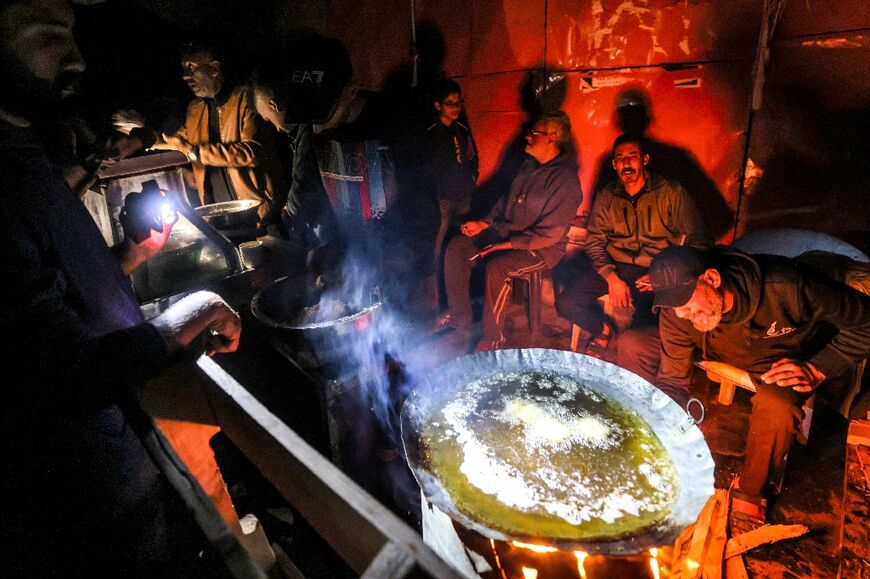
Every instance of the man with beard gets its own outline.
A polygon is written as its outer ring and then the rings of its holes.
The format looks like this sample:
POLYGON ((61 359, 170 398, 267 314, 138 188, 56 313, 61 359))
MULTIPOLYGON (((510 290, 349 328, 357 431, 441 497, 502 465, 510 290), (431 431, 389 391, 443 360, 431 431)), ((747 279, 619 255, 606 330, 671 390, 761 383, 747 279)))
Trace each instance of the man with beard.
POLYGON ((555 267, 565 254, 569 224, 583 197, 577 174, 576 150, 572 141, 570 119, 564 111, 552 111, 541 115, 526 135, 525 151, 528 156, 511 185, 510 190, 482 220, 463 222, 459 233, 446 247, 444 271, 448 308, 433 326, 434 331, 452 328, 471 337, 473 320, 470 287, 473 269, 480 263, 485 268, 485 284, 482 317, 482 338, 477 345, 477 350, 490 350, 500 348, 505 341, 503 333, 504 312, 511 286, 510 279, 513 275, 555 267))
POLYGON ((49 159, 33 125, 60 111, 60 99, 74 92, 75 82, 85 66, 73 36, 74 15, 66 0, 12 0, 0 4, 0 71, 7 84, 0 96, 0 275, 4 280, 0 301, 3 369, 17 377, 6 384, 0 420, 2 528, 0 539, 5 576, 215 576, 213 552, 187 510, 197 504, 201 523, 218 525, 209 529, 209 538, 239 547, 201 492, 165 444, 135 401, 134 389, 187 350, 192 353, 236 350, 240 335, 240 318, 215 294, 201 291, 182 300, 149 323, 145 322, 126 275, 162 248, 171 230, 170 221, 139 244, 129 240, 110 250, 86 209, 49 159), (185 500, 170 486, 170 480, 184 480, 185 500))
POLYGON ((614 333, 612 320, 606 319, 598 302, 600 296, 607 293, 612 308, 626 308, 633 305, 635 310, 632 325, 636 327, 655 325, 656 319, 651 307, 647 269, 654 256, 665 247, 684 244, 700 248, 708 248, 711 242, 692 199, 678 182, 666 180, 646 169, 650 160, 641 137, 624 133, 614 141, 612 164, 619 177, 596 194, 591 213, 584 255, 560 265, 557 276, 562 290, 556 293, 556 307, 559 314, 582 328, 586 354, 602 358, 614 333))
POLYGON ((721 361, 746 370, 755 386, 743 468, 732 494, 731 531, 738 534, 766 523, 765 491, 771 481, 779 481, 801 420, 801 404, 820 385, 829 394, 837 394, 837 378, 870 354, 870 297, 794 260, 775 256, 746 254, 720 246, 705 253, 686 246, 662 249, 650 266, 649 277, 654 295, 654 308, 662 310, 659 321, 660 341, 640 330, 628 332, 619 339, 631 342, 639 373, 652 380, 662 390, 680 403, 687 399, 693 362, 699 353, 704 360, 721 361))

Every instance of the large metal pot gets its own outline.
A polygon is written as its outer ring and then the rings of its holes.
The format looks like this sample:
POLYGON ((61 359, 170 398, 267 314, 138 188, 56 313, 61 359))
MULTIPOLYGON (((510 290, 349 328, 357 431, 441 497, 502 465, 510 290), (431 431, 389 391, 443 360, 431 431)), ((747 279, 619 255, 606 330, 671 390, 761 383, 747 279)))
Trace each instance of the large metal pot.
POLYGON ((301 337, 312 346, 321 362, 330 363, 340 359, 346 347, 350 347, 352 334, 370 330, 382 306, 382 302, 370 293, 356 299, 347 297, 349 301, 342 306, 344 314, 336 317, 309 315, 311 311, 324 303, 324 291, 310 275, 281 278, 258 292, 254 297, 251 304, 252 314, 270 327, 281 329, 294 337, 301 337))
MULTIPOLYGON (((713 461, 702 434, 687 415, 668 397, 645 380, 612 364, 571 352, 543 349, 522 349, 478 353, 453 360, 424 378, 405 401, 401 414, 402 436, 407 461, 426 498, 455 521, 467 528, 497 540, 542 541, 566 550, 580 549, 592 553, 629 554, 671 543, 681 531, 694 522, 713 491, 713 461), (509 373, 529 373, 533 372, 562 377, 582 385, 596 396, 602 395, 644 421, 670 457, 677 484, 668 508, 659 519, 628 534, 603 532, 599 535, 567 538, 571 534, 549 535, 541 529, 553 529, 531 514, 532 509, 521 513, 509 526, 482 521, 474 505, 460 508, 448 488, 457 488, 454 482, 448 483, 440 477, 433 462, 433 447, 427 437, 432 424, 444 429, 445 408, 455 408, 457 400, 468 400, 469 384, 491 383, 496 390, 487 392, 488 404, 505 406, 514 394, 506 388, 501 392, 497 377, 509 373)), ((472 403, 466 406, 474 431, 490 434, 496 426, 472 403)), ((598 470, 605 489, 609 483, 609 472, 600 472, 599 463, 586 463, 598 470)), ((569 404, 563 393, 552 391, 557 404, 569 404)), ((506 448, 524 444, 518 440, 499 440, 506 448)), ((492 460, 492 456, 477 452, 475 460, 479 463, 492 460)), ((487 502, 500 501, 498 494, 482 497, 487 502)), ((469 441, 469 430, 455 435, 469 441)), ((576 452, 576 448, 568 446, 567 455, 576 452)), ((474 464, 465 462, 461 472, 469 465, 474 470, 474 464)), ((573 495, 575 486, 569 486, 567 492, 573 495)), ((541 419, 532 415, 532 424, 541 419)), ((462 454, 470 447, 461 445, 462 454)), ((550 391, 544 391, 544 397, 550 397, 550 391)), ((451 424, 446 433, 454 432, 451 424)))
POLYGON ((214 228, 221 230, 242 230, 255 228, 259 220, 258 212, 263 201, 246 199, 210 204, 195 208, 196 213, 214 228))

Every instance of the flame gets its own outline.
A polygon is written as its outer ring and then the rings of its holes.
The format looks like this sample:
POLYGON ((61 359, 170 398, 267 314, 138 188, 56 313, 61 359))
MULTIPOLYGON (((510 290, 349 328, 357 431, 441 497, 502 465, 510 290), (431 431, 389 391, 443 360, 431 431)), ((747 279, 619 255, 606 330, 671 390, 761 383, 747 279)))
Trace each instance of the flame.
POLYGON ((507 579, 504 569, 502 567, 498 552, 495 545, 495 541, 490 537, 490 544, 497 566, 501 573, 503 579, 507 579))
POLYGON ((697 562, 687 557, 686 562, 686 566, 688 570, 694 570, 699 568, 700 564, 697 562))
POLYGON ((584 564, 585 559, 587 558, 589 554, 583 551, 573 551, 574 554, 577 560, 577 566, 579 575, 581 579, 588 579, 587 576, 584 564))
POLYGON ((654 548, 650 548, 649 551, 651 557, 649 560, 649 565, 652 572, 653 579, 660 579, 660 571, 658 561, 657 559, 658 549, 654 548))
POLYGON ((533 568, 522 567, 522 571, 524 579, 537 579, 538 574, 538 570, 533 568))
POLYGON ((550 553, 558 551, 558 549, 554 547, 542 545, 533 544, 525 543, 517 541, 511 541, 512 545, 521 548, 530 550, 537 553, 550 553))

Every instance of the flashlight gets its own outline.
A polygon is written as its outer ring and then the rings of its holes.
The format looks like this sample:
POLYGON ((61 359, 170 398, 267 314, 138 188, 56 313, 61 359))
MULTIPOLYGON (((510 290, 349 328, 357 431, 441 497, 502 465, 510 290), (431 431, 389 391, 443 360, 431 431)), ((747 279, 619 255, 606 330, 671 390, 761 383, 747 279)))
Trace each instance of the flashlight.
POLYGON ((137 244, 150 237, 151 231, 162 232, 165 223, 172 223, 175 212, 175 208, 171 199, 167 197, 166 192, 160 189, 156 180, 150 180, 142 183, 142 190, 138 192, 131 192, 126 196, 124 206, 119 216, 125 235, 137 244))

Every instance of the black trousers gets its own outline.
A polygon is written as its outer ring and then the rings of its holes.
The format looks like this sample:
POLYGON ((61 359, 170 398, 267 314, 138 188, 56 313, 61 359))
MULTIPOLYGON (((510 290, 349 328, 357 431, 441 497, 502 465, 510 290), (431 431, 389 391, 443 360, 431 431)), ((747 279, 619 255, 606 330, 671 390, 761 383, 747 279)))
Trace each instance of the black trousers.
MULTIPOLYGON (((595 336, 603 331, 605 316, 597 299, 608 292, 608 284, 595 270, 584 252, 563 260, 557 267, 554 276, 557 289, 555 303, 557 313, 595 336)), ((616 263, 616 274, 629 285, 631 297, 635 310, 631 326, 638 327, 657 325, 657 318, 652 311, 653 292, 640 292, 633 283, 648 272, 647 268, 625 263, 616 263)))

